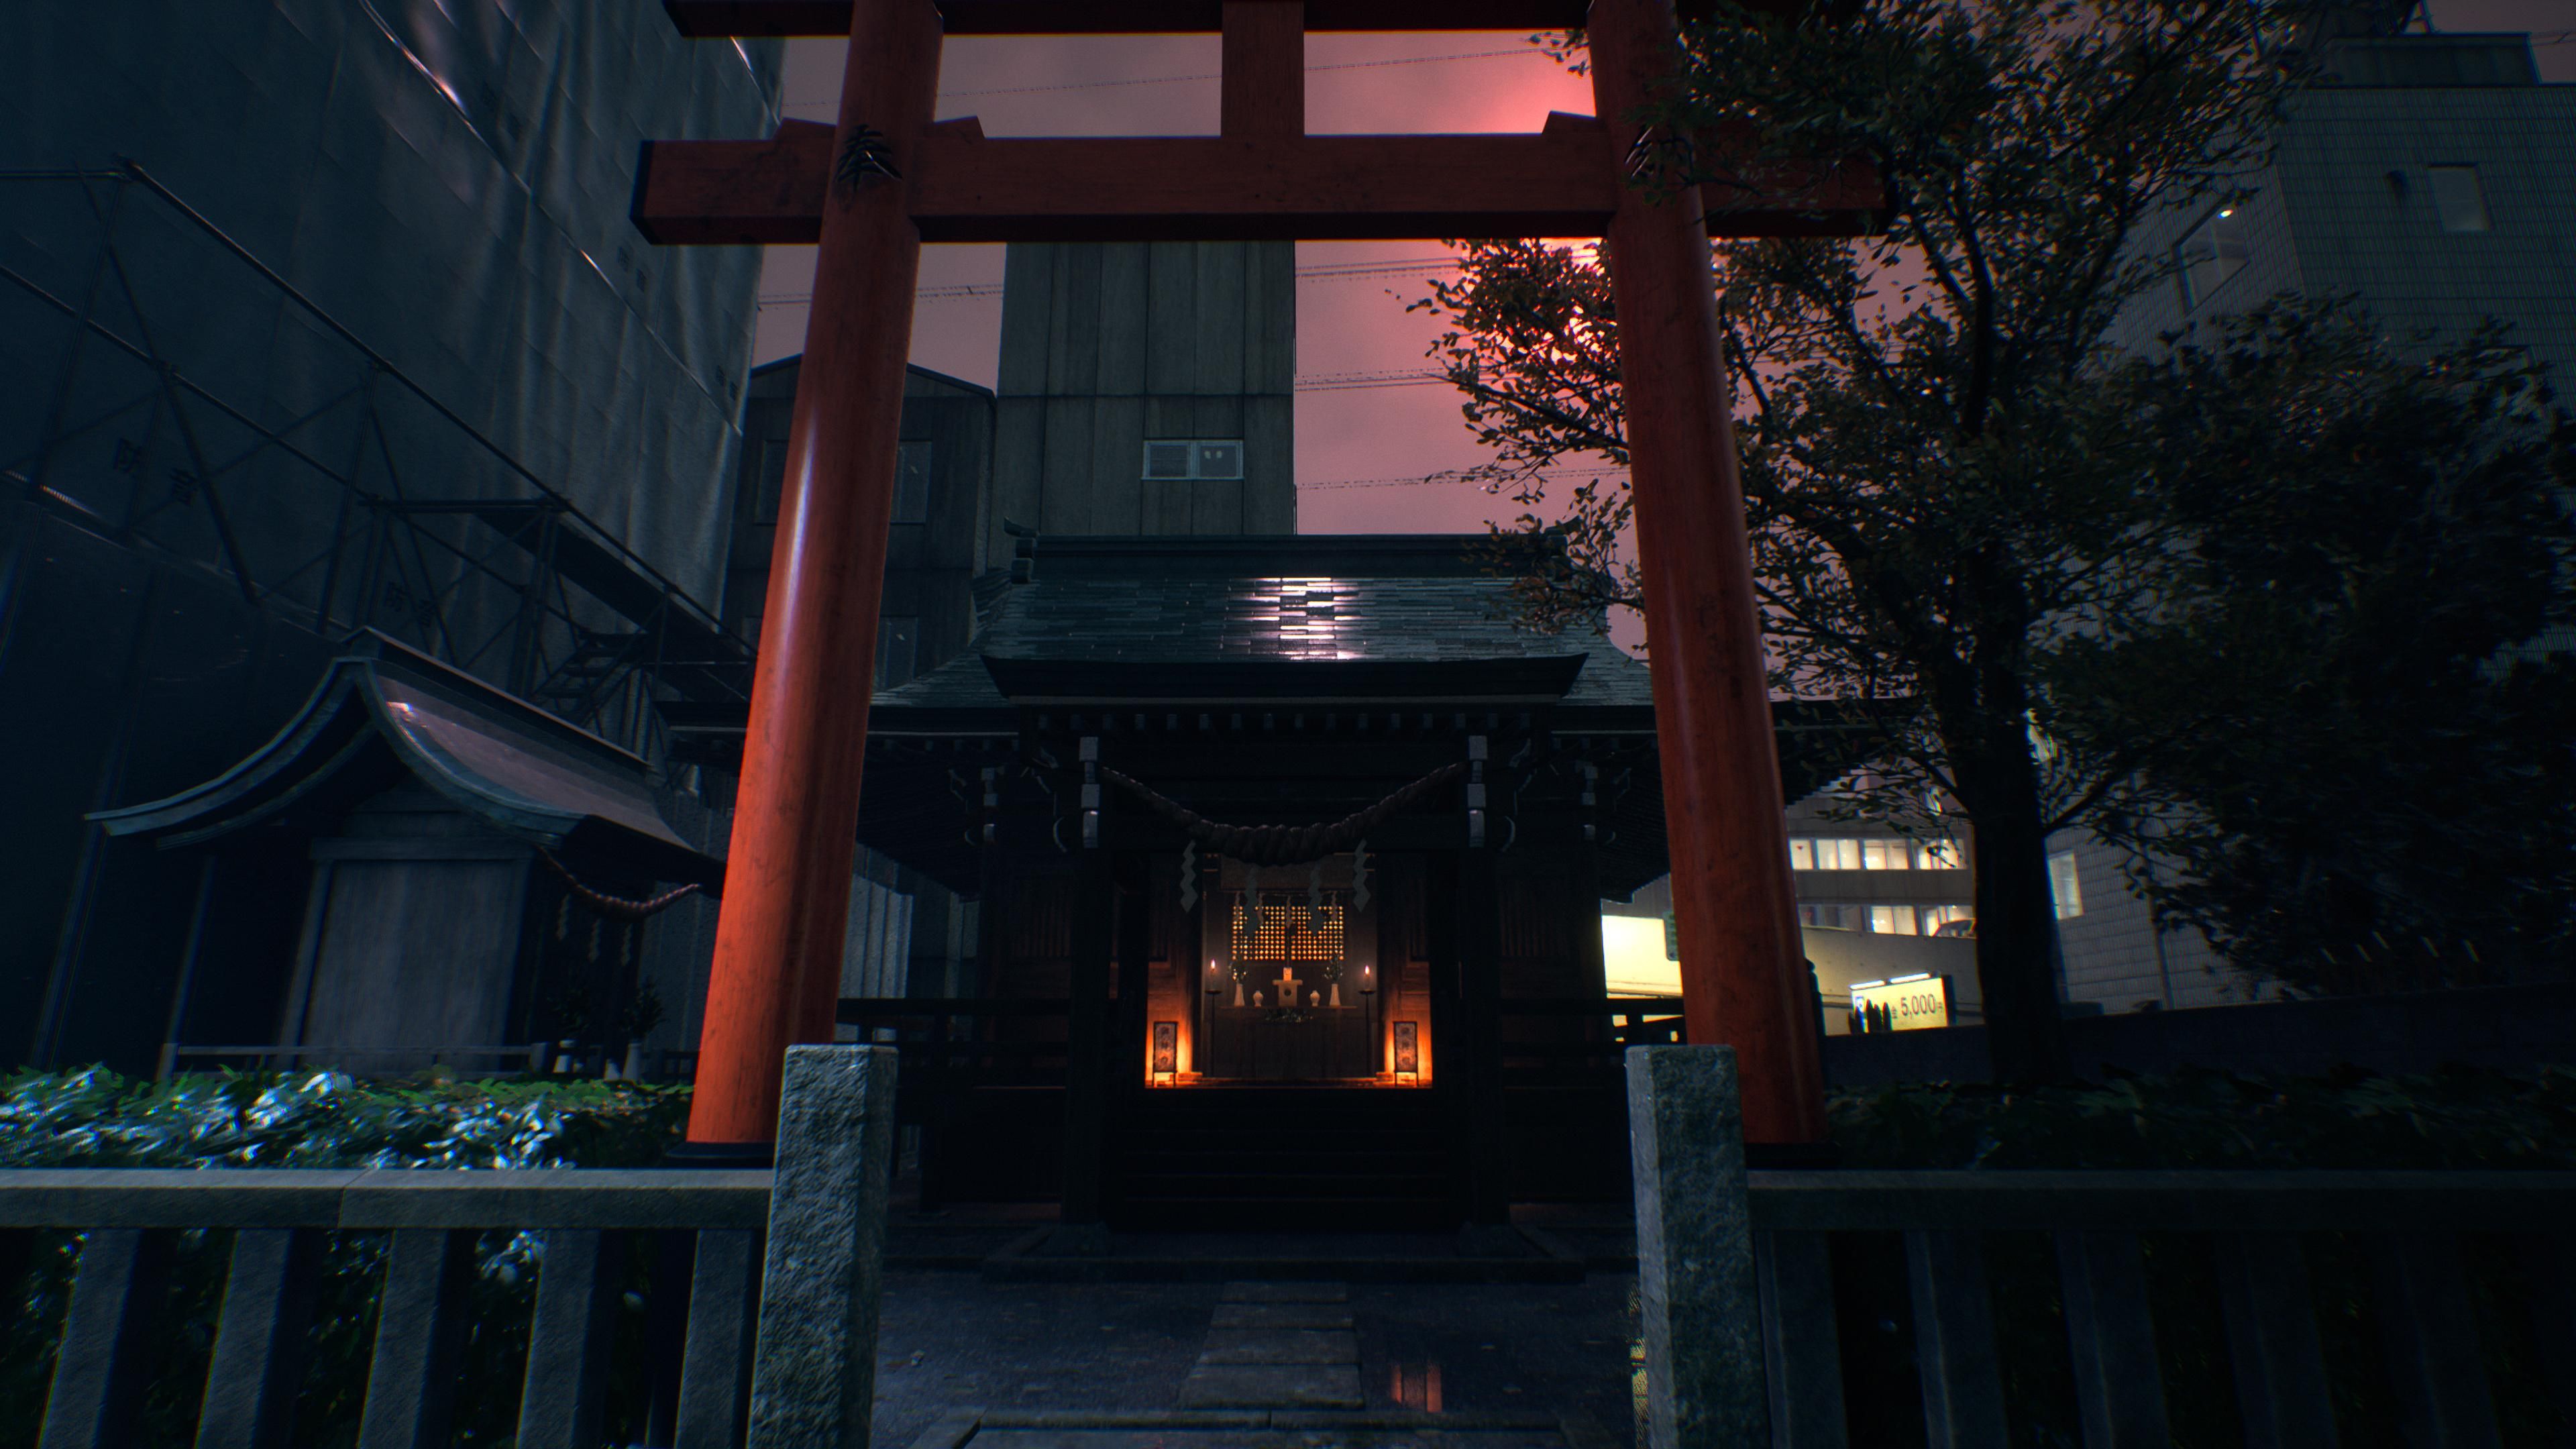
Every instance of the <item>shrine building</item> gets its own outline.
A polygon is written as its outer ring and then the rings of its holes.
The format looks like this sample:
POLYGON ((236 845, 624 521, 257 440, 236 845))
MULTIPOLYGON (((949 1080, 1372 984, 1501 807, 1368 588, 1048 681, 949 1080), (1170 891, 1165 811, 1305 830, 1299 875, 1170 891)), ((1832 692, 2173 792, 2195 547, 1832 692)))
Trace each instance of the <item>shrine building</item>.
MULTIPOLYGON (((842 1020, 904 1042, 903 1120, 923 1128, 923 1189, 928 1199, 1063 1198, 1067 1220, 1140 1227, 1415 1226, 1499 1218, 1510 1201, 1619 1195, 1626 1182, 1618 1055, 1630 1040, 1669 1039, 1675 1004, 1610 1000, 1603 977, 1600 905, 1665 873, 1661 788, 1646 667, 1593 629, 1535 633, 1514 622, 1510 579, 1485 536, 1069 537, 1028 534, 964 654, 874 698, 859 832, 865 846, 980 904, 979 949, 957 997, 844 1001, 842 1020)), ((1797 794, 1840 765, 1831 723, 1783 715, 1783 768, 1797 794)))

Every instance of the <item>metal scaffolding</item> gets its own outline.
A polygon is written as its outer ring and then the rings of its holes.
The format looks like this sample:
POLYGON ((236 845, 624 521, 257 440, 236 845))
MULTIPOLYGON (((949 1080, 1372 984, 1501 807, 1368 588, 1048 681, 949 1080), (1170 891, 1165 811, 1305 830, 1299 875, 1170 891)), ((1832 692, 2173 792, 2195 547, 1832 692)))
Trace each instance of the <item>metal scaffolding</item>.
MULTIPOLYGON (((220 575, 249 603, 324 635, 374 627, 657 761, 666 754, 658 702, 741 703, 748 698, 752 649, 696 599, 166 187, 131 162, 111 171, 0 172, 0 211, 51 212, 49 236, 81 238, 79 247, 0 247, 0 368, 22 381, 0 408, 0 486, 129 548, 220 575)), ((464 296, 423 304, 472 305, 464 296)))

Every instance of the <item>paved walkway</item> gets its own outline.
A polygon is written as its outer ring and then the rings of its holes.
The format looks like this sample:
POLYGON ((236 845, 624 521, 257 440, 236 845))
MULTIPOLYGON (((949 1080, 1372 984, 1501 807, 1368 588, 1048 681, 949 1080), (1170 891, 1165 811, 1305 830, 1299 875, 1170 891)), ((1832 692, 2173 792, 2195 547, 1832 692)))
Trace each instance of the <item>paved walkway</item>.
POLYGON ((887 1449, 950 1449, 970 1441, 978 1449, 1303 1449, 1337 1445, 1475 1449, 1599 1449, 1634 1442, 1635 1277, 1606 1271, 1564 1284, 1253 1283, 987 1283, 979 1272, 902 1270, 887 1273, 874 1440, 887 1449))

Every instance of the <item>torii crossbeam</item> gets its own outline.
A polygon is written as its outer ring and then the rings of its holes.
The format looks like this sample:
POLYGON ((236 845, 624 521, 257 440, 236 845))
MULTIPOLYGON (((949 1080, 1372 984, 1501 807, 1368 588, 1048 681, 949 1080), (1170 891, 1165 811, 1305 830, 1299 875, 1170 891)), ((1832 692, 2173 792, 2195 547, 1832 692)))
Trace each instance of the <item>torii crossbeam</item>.
POLYGON ((771 141, 650 142, 637 183, 635 222, 661 243, 816 242, 819 252, 688 1137, 704 1150, 771 1139, 786 1045, 832 1037, 919 246, 925 241, 1603 236, 1618 305, 1622 371, 1688 1035, 1737 1048, 1749 1142, 1808 1145, 1825 1139, 1817 1026, 1800 945, 1708 245, 1710 234, 1858 234, 1883 204, 1876 177, 1855 163, 1771 192, 1763 182, 1655 200, 1629 180, 1644 104, 1679 56, 1671 0, 1079 0, 665 0, 682 31, 695 35, 850 35, 837 125, 786 124, 771 141), (1587 27, 1598 119, 1553 115, 1539 135, 1306 136, 1302 37, 1310 30, 1561 29, 1587 27), (1211 31, 1222 33, 1221 131, 1215 138, 986 139, 974 120, 934 121, 942 35, 1211 31))

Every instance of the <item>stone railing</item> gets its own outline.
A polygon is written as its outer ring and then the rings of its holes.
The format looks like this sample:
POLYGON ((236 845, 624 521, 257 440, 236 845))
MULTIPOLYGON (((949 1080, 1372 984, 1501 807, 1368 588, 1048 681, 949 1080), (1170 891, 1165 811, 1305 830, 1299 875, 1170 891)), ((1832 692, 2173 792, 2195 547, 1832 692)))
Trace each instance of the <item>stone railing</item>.
MULTIPOLYGON (((2006 1229, 2050 1234, 2083 1440, 2092 1449, 2167 1444, 2171 1428, 2139 1234, 2207 1234, 2214 1256, 2242 1437, 2249 1449, 2334 1445, 2336 1426, 2300 1233, 2370 1234, 2384 1380, 2410 1445, 2477 1446, 2500 1443, 2462 1234, 2517 1234, 2541 1377, 2576 1425, 2576 1280, 2563 1230, 2576 1216, 2576 1173, 1745 1171, 1730 1050, 1640 1046, 1627 1058, 1641 1299, 1653 1449, 1843 1446, 1851 1441, 1830 1242, 1836 1233, 1901 1234, 1927 1444, 2002 1445, 2008 1434, 2004 1376, 1983 1235, 2006 1229)), ((0 1172, 0 1246, 23 1259, 29 1228, 85 1231, 39 1443, 50 1449, 132 1443, 148 1319, 179 1228, 234 1229, 195 1443, 204 1449, 277 1445, 301 1376, 324 1235, 354 1229, 390 1234, 358 1443, 370 1449, 424 1449, 448 1441, 476 1234, 499 1227, 543 1235, 517 1437, 522 1449, 597 1449, 623 1246, 638 1234, 682 1235, 693 1242, 674 1408, 646 1437, 684 1449, 819 1449, 868 1443, 892 1125, 893 1049, 801 1046, 789 1052, 776 1172, 0 1172)))
POLYGON ((179 1229, 232 1229, 231 1249, 193 1441, 201 1449, 267 1449, 281 1444, 301 1383, 328 1233, 377 1230, 390 1236, 356 1442, 367 1449, 425 1449, 445 1445, 461 1396, 459 1358, 467 1332, 476 1236, 490 1229, 530 1230, 543 1238, 516 1438, 520 1449, 599 1449, 625 1251, 643 1235, 689 1240, 673 1410, 647 1436, 674 1449, 734 1449, 746 1436, 757 1445, 865 1443, 891 1134, 892 1050, 800 1047, 790 1054, 779 1171, 112 1170, 0 1172, 0 1292, 20 1283, 33 1229, 84 1232, 38 1443, 48 1449, 133 1444, 144 1395, 150 1322, 162 1305, 179 1229))
POLYGON ((2091 1449, 2170 1443, 2169 1416, 2139 1234, 2205 1233, 2213 1250, 2243 1442, 2252 1449, 2303 1449, 2339 1442, 2301 1232, 2369 1234, 2383 1376, 2411 1446, 2489 1446, 2501 1442, 2461 1235, 2517 1234, 2543 1365, 2565 1423, 2576 1427, 2576 1280, 2564 1230, 2576 1217, 2576 1172, 1744 1171, 1731 1050, 1672 1046, 1631 1052, 1628 1077, 1653 1449, 1844 1446, 1850 1441, 1830 1245, 1834 1233, 1902 1233, 1925 1437, 1934 1447, 2007 1443, 2006 1398, 1983 1243, 1989 1230, 2041 1231, 2051 1236, 2083 1442, 2091 1449))

